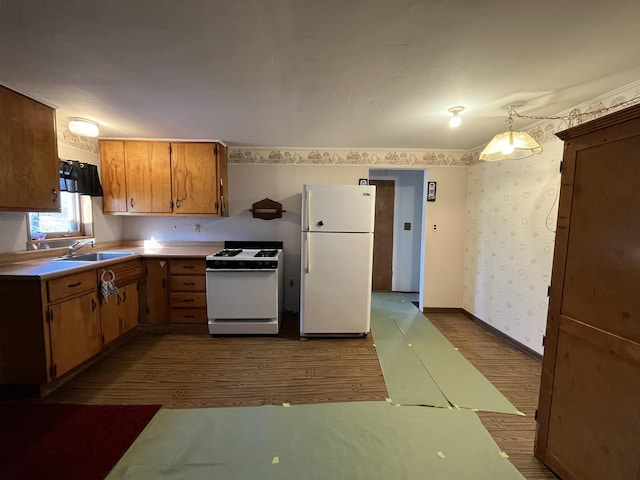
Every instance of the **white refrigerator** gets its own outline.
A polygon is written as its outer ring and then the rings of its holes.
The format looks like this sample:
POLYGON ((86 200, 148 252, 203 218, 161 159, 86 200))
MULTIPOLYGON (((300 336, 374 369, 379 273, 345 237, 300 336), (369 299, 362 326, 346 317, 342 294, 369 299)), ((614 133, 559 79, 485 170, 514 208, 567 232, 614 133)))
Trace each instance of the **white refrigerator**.
POLYGON ((375 186, 345 185, 308 185, 304 184, 302 197, 300 336, 339 336, 366 335, 370 330, 370 320, 375 204, 375 186))

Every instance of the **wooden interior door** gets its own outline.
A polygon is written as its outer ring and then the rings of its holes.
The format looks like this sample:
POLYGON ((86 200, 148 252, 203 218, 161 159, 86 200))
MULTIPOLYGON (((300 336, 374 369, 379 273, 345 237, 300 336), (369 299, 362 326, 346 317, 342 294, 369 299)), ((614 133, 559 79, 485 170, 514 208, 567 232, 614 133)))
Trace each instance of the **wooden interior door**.
POLYGON ((374 229, 374 243, 373 264, 372 287, 373 291, 392 291, 393 255, 394 202, 395 190, 395 182, 391 180, 370 180, 370 184, 376 186, 375 220, 374 229))
POLYGON ((616 118, 590 122, 605 125, 591 132, 587 124, 558 134, 566 141, 545 350, 540 395, 536 455, 563 479, 640 479, 640 460, 638 445, 640 430, 640 298, 637 291, 640 280, 640 204, 637 184, 640 177, 640 108, 636 108, 638 118, 632 121, 622 113, 623 123, 612 125, 616 118))

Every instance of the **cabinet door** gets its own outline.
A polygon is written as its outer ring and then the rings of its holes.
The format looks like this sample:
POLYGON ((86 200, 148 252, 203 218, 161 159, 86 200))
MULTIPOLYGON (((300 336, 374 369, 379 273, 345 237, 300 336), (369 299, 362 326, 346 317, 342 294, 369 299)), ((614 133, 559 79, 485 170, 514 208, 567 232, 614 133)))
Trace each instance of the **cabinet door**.
POLYGON ((60 376, 77 366, 101 350, 101 331, 100 318, 96 293, 92 292, 49 307, 49 318, 52 361, 56 371, 56 376, 60 376))
POLYGON ((139 318, 139 309, 138 286, 137 281, 136 283, 130 284, 121 289, 122 301, 122 319, 121 328, 122 334, 137 327, 139 318))
POLYGON ((105 214, 114 213, 127 212, 127 198, 126 185, 125 164, 124 141, 100 141, 100 148, 101 180, 104 192, 103 201, 103 210, 105 214))
POLYGON ((168 296, 167 285, 168 263, 167 259, 146 259, 144 262, 144 273, 145 277, 144 284, 142 291, 143 298, 141 299, 143 307, 142 310, 143 322, 153 324, 165 324, 168 320, 168 296))
POLYGON ((172 143, 172 157, 171 161, 172 167, 174 200, 174 214, 218 214, 218 191, 219 187, 217 178, 216 143, 172 143))
POLYGON ((126 189, 129 213, 172 213, 171 194, 171 166, 169 142, 144 142, 126 141, 125 146, 126 189))
POLYGON ((118 294, 110 296, 108 300, 101 298, 100 312, 103 342, 106 345, 120 336, 121 332, 121 315, 122 308, 121 306, 122 300, 121 291, 118 294))
POLYGON ((229 216, 228 195, 228 174, 227 147, 221 144, 217 144, 218 173, 220 189, 219 193, 220 211, 220 215, 225 216, 229 216))
POLYGON ((0 161, 0 211, 60 211, 58 160, 55 124, 55 111, 47 106, 0 85, 0 161))

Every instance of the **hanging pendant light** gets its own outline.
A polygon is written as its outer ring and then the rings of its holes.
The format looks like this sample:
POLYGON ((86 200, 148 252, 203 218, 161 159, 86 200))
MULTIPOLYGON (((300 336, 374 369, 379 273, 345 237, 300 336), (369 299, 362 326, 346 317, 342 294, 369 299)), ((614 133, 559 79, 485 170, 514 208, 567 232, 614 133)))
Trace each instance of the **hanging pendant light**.
POLYGON ((509 115, 508 119, 509 131, 495 135, 486 147, 481 152, 479 159, 485 161, 498 161, 508 159, 518 159, 525 158, 532 155, 541 153, 543 149, 541 145, 526 132, 522 131, 512 131, 513 115, 513 110, 510 106, 508 110, 509 115))

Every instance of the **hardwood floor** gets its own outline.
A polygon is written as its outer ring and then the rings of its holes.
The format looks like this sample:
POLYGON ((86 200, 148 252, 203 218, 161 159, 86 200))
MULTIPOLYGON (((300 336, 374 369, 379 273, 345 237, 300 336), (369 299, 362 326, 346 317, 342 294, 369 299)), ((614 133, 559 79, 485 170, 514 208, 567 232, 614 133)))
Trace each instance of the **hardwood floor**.
MULTIPOLYGON (((367 338, 298 340, 297 318, 287 318, 278 337, 211 337, 206 334, 156 333, 140 332, 130 341, 40 401, 60 403, 115 404, 161 404, 166 408, 242 406, 288 403, 310 403, 384 400, 388 395, 371 336, 367 338)), ((512 347, 459 314, 429 314, 429 319, 517 408, 525 413, 526 417, 479 412, 480 419, 510 460, 527 479, 536 480, 557 478, 532 455, 535 430, 534 412, 537 406, 541 364, 512 347)))
POLYGON ((297 317, 285 319, 281 334, 277 337, 211 337, 207 334, 165 333, 140 332, 130 341, 42 400, 48 402, 103 404, 161 404, 166 408, 179 408, 245 406, 288 403, 295 404, 359 401, 383 401, 388 395, 372 338, 314 339, 302 342, 299 338, 297 317))
POLYGON ((482 373, 521 411, 525 413, 525 417, 503 414, 483 412, 478 413, 482 422, 498 444, 510 457, 511 461, 525 478, 535 480, 557 478, 547 467, 534 457, 533 452, 536 424, 534 417, 537 406, 542 364, 514 348, 460 314, 431 314, 427 317, 467 359, 482 373))

